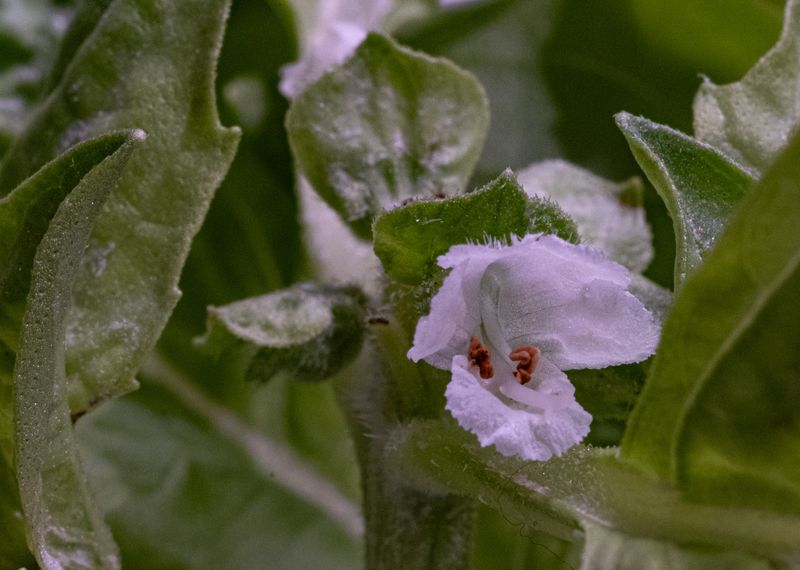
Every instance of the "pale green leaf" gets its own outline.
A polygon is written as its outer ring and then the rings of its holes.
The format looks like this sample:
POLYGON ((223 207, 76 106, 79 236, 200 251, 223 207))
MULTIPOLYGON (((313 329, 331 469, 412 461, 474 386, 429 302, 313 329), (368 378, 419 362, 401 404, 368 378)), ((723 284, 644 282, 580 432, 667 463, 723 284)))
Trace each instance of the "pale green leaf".
POLYGON ((101 136, 80 144, 45 166, 4 198, 0 199, 0 448, 7 461, 11 462, 13 441, 12 410, 13 388, 12 377, 15 355, 18 348, 21 323, 26 300, 30 286, 31 270, 36 250, 62 200, 77 186, 83 177, 131 137, 130 131, 101 136))
POLYGON ((217 355, 234 350, 246 353, 247 366, 246 377, 250 380, 265 382, 279 372, 285 372, 297 380, 315 382, 324 380, 334 375, 359 352, 363 338, 366 321, 366 297, 355 287, 338 287, 313 283, 302 283, 289 288, 219 307, 209 307, 206 335, 195 342, 203 349, 217 355))
POLYGON ((98 219, 80 271, 67 326, 67 366, 70 383, 70 406, 75 414, 136 387, 133 376, 143 356, 152 348, 180 294, 176 284, 192 238, 199 228, 214 191, 224 175, 235 151, 238 132, 218 125, 213 92, 214 68, 228 6, 228 1, 164 3, 151 0, 111 3, 82 43, 41 110, 9 151, 0 174, 0 192, 7 192, 44 163, 74 143, 113 129, 136 127, 148 131, 148 139, 134 157, 98 219))
POLYGON ((417 284, 434 274, 437 270, 436 259, 453 245, 490 240, 508 240, 512 235, 523 236, 528 233, 553 233, 566 240, 576 240, 577 231, 573 222, 557 205, 544 199, 528 197, 511 171, 506 171, 499 177, 476 191, 449 199, 423 200, 400 207, 385 214, 377 219, 373 230, 375 252, 388 275, 404 284, 417 284))
POLYGON ((584 523, 585 541, 580 570, 769 570, 775 567, 767 561, 735 552, 694 548, 656 540, 623 534, 598 524, 584 523))
POLYGON ((664 326, 662 340, 647 383, 631 419, 622 447, 625 460, 664 479, 672 481, 693 501, 723 505, 741 505, 800 514, 800 383, 800 354, 790 347, 800 333, 800 304, 797 299, 800 275, 800 136, 796 136, 762 180, 747 195, 703 265, 685 285, 664 326))
POLYGON ((287 117, 287 126, 296 161, 317 192, 363 237, 369 236, 373 217, 404 199, 418 195, 453 194, 463 191, 481 150, 488 125, 487 103, 482 89, 474 78, 445 60, 435 59, 399 46, 384 36, 370 34, 346 63, 325 75, 295 99, 287 117))
POLYGON ((418 421, 397 428, 389 439, 386 455, 388 464, 406 483, 435 494, 450 492, 477 498, 501 512, 517 526, 541 530, 570 541, 576 540, 580 525, 590 522, 615 528, 620 533, 679 544, 690 544, 718 550, 739 552, 786 562, 796 560, 800 553, 797 537, 800 532, 800 520, 797 516, 736 506, 696 505, 684 499, 677 490, 619 461, 615 450, 594 449, 579 445, 546 462, 527 462, 511 457, 502 456, 490 447, 482 449, 474 436, 461 429, 451 421, 418 421))
POLYGON ((611 259, 620 263, 635 273, 646 269, 653 257, 652 234, 646 221, 643 206, 643 185, 636 178, 617 184, 599 177, 584 169, 561 160, 550 160, 528 166, 517 173, 519 182, 528 194, 552 199, 574 220, 582 241, 606 251, 611 259))
MULTIPOLYGON (((778 42, 739 82, 728 85, 718 86, 706 79, 697 94, 694 106, 694 127, 697 138, 719 149, 756 177, 765 171, 784 147, 800 122, 800 91, 797 86, 800 79, 800 0, 789 0, 785 7, 783 31, 778 42)), ((747 22, 749 35, 751 22, 747 22)))
POLYGON ((620 113, 616 118, 617 124, 627 139, 635 157, 665 203, 672 218, 676 237, 675 283, 678 287, 702 261, 723 229, 730 214, 752 182, 752 178, 714 148, 675 130, 626 113, 620 113))
POLYGON ((250 395, 255 418, 250 422, 202 396, 185 381, 156 382, 145 378, 141 390, 131 396, 111 402, 83 418, 77 427, 87 470, 121 550, 124 567, 153 570, 238 568, 294 570, 320 569, 349 570, 361 567, 363 553, 357 533, 359 483, 346 425, 336 407, 331 384, 303 384, 279 378, 250 395), (313 501, 321 495, 327 502, 313 501))
POLYGON ((120 567, 119 556, 113 539, 92 499, 80 462, 69 409, 64 353, 64 338, 75 278, 93 226, 110 192, 114 188, 130 158, 134 142, 141 144, 145 134, 135 130, 129 142, 87 174, 59 206, 36 251, 31 272, 31 281, 14 370, 15 467, 29 544, 40 565, 45 568, 83 569, 120 567))

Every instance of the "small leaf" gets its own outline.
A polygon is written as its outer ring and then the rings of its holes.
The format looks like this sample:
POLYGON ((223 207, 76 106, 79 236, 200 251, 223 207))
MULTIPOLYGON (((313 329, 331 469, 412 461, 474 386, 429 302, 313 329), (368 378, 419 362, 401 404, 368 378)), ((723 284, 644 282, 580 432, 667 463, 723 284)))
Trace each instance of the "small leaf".
POLYGON ((718 86, 706 79, 696 95, 694 106, 694 127, 697 138, 721 150, 744 169, 757 176, 764 172, 784 147, 800 122, 800 91, 796 88, 800 77, 800 0, 789 0, 785 7, 783 29, 779 41, 739 82, 728 85, 718 86))
POLYGON ((436 260, 453 245, 490 239, 506 240, 512 235, 522 236, 528 233, 552 233, 569 240, 575 240, 577 233, 574 224, 554 203, 545 200, 528 198, 511 171, 507 171, 485 186, 471 193, 447 199, 416 202, 393 210, 378 218, 374 226, 375 252, 389 276, 402 283, 413 285, 418 284, 438 271, 436 260))
POLYGON ((616 116, 617 124, 625 136, 636 159, 666 204, 674 224, 677 246, 675 269, 676 289, 698 265, 724 228, 728 217, 752 182, 752 178, 715 149, 671 128, 625 113, 616 116))
POLYGON ((91 497, 81 465, 71 421, 64 358, 67 315, 72 302, 72 289, 92 228, 111 189, 115 187, 123 169, 127 165, 133 143, 143 140, 144 134, 136 131, 125 145, 86 175, 60 205, 37 249, 31 272, 31 282, 14 372, 15 467, 29 543, 38 563, 45 568, 120 568, 119 556, 112 537, 91 497))
POLYGON ((640 570, 646 562, 647 568, 661 568, 673 570, 769 570, 775 567, 768 561, 755 558, 741 553, 681 546, 668 542, 623 534, 596 523, 587 522, 583 524, 585 532, 585 542, 582 558, 581 570, 640 570))
POLYGON ((218 307, 210 307, 206 335, 195 342, 217 356, 232 349, 246 348, 249 361, 246 378, 264 382, 283 370, 299 380, 316 382, 324 380, 335 374, 358 353, 362 342, 365 323, 366 298, 358 289, 351 287, 338 287, 308 283, 303 283, 284 290, 218 307))
MULTIPOLYGON (((76 414, 137 387, 134 376, 142 359, 153 347, 179 296, 178 279, 192 239, 200 226, 214 192, 229 166, 237 145, 238 130, 220 127, 216 113, 213 88, 215 64, 229 3, 225 0, 166 3, 150 0, 110 2, 100 16, 95 9, 93 30, 81 29, 66 50, 75 49, 70 64, 59 68, 60 81, 6 156, 0 172, 0 194, 6 193, 72 144, 118 128, 142 128, 149 136, 134 156, 99 217, 80 270, 67 326, 67 362, 71 410, 76 414), (76 47, 81 35, 86 39, 76 47)), ((87 26, 87 21, 79 19, 76 25, 87 26)))
POLYGON ((401 47, 386 37, 371 33, 346 63, 325 75, 296 98, 287 116, 287 126, 293 151, 299 166, 319 194, 363 237, 369 237, 373 217, 406 198, 418 195, 453 194, 463 190, 480 153, 488 126, 487 103, 482 89, 475 79, 446 60, 436 59, 401 47))
POLYGON ((120 132, 101 136, 78 145, 44 167, 0 201, 0 355, 0 448, 9 462, 12 458, 12 377, 15 354, 19 346, 19 336, 25 304, 30 286, 31 270, 37 247, 62 201, 88 173, 133 136, 130 132, 120 132))
POLYGON ((643 205, 643 185, 635 178, 619 184, 610 182, 584 169, 561 160, 551 160, 531 165, 518 173, 519 182, 529 195, 542 196, 554 200, 575 222, 582 241, 606 251, 611 259, 620 263, 636 273, 646 269, 653 257, 652 235, 646 221, 643 205))
POLYGON ((800 304, 797 297, 800 279, 800 136, 796 136, 762 181, 745 196, 743 203, 701 268, 687 281, 666 322, 652 372, 629 423, 622 447, 623 457, 631 463, 677 484, 692 501, 724 505, 741 505, 783 512, 800 513, 800 382, 800 354, 790 346, 800 334, 800 304))

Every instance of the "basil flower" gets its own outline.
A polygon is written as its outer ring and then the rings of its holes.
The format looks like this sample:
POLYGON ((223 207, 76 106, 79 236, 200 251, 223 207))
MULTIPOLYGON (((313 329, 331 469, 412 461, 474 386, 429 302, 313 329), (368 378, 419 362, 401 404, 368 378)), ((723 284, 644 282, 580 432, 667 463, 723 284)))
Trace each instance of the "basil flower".
POLYGON ((622 266, 609 260, 601 250, 585 245, 574 245, 550 235, 529 235, 508 245, 456 245, 437 260, 440 267, 452 270, 432 300, 429 315, 420 319, 408 357, 414 361, 424 360, 435 367, 452 371, 452 378, 446 390, 447 409, 462 427, 475 434, 482 446, 494 445, 501 454, 532 460, 547 460, 581 441, 588 434, 591 417, 574 398, 574 388, 562 370, 603 367, 644 360, 654 352, 660 331, 652 315, 628 289, 631 274, 622 266))

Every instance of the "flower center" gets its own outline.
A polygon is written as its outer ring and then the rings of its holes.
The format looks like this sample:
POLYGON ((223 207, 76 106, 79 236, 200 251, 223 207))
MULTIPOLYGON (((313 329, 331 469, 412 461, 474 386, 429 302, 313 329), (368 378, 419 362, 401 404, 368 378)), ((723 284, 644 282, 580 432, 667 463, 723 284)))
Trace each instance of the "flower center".
POLYGON ((520 385, 526 385, 531 379, 534 371, 540 359, 540 351, 537 347, 526 345, 514 349, 509 355, 510 360, 518 363, 514 375, 520 385))

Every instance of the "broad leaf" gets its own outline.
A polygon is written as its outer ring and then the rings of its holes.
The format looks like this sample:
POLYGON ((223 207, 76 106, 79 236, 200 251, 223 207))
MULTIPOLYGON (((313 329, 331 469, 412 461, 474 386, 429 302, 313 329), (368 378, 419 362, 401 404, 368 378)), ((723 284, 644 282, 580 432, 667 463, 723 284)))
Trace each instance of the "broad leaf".
POLYGON ((585 533, 585 542, 582 558, 581 570, 639 570, 645 565, 649 568, 661 568, 673 570, 769 570, 774 567, 769 561, 734 552, 680 546, 673 543, 621 534, 609 528, 593 523, 584 523, 585 533))
POLYGON ((61 202, 79 183, 83 177, 132 137, 131 132, 121 132, 99 137, 78 145, 44 167, 5 198, 0 199, 0 449, 10 463, 12 457, 13 433, 12 393, 13 389, 12 377, 15 355, 18 348, 23 312, 30 285, 31 271, 36 250, 61 202))
POLYGON ((196 341, 202 348, 218 356, 224 352, 237 350, 246 352, 247 367, 246 379, 265 382, 279 372, 285 372, 297 380, 315 382, 324 380, 334 375, 359 352, 366 323, 366 298, 358 289, 351 287, 337 287, 312 283, 302 283, 289 288, 258 297, 243 300, 220 307, 210 307, 206 335, 196 341))
POLYGON ((42 109, 9 151, 0 174, 0 193, 6 193, 70 144, 113 129, 136 127, 148 131, 148 139, 137 152, 97 221, 75 291, 75 304, 68 315, 66 360, 70 382, 70 406, 75 414, 135 387, 134 374, 143 356, 151 349, 178 298, 177 281, 192 238, 198 230, 215 189, 225 173, 235 150, 238 131, 221 128, 216 118, 213 91, 213 70, 228 6, 227 1, 169 3, 141 0, 111 3, 80 47, 42 109))
POLYGON ((800 0, 790 0, 786 3, 783 30, 778 42, 739 82, 719 87, 706 78, 697 95, 694 107, 694 128, 697 138, 718 148, 751 173, 757 176, 766 169, 785 146, 787 141, 800 123, 800 92, 797 87, 800 76, 800 0))
POLYGON ((730 214, 752 182, 752 178, 715 149, 671 128, 625 113, 616 116, 617 123, 627 140, 635 157, 666 204, 674 224, 677 246, 675 265, 675 282, 678 287, 700 263, 724 228, 730 214))
POLYGON ((575 397, 584 409, 592 415, 593 421, 601 420, 626 421, 644 384, 646 372, 646 366, 642 363, 608 367, 603 369, 571 370, 567 372, 570 382, 576 387, 575 397))
POLYGON ((389 276, 402 283, 416 285, 437 271, 436 259, 454 245, 491 239, 506 240, 513 235, 522 236, 528 233, 552 233, 568 240, 575 240, 578 234, 574 224, 554 203, 538 198, 528 198, 511 171, 507 171, 485 186, 471 193, 447 199, 418 201, 393 210, 378 218, 374 226, 375 252, 389 276))
POLYGON ((652 371, 627 430, 621 451, 627 461, 676 484, 694 501, 724 505, 741 505, 800 514, 800 412, 796 404, 800 399, 800 354, 789 346, 800 334, 800 304, 797 300, 800 274, 800 137, 796 135, 774 166, 748 194, 704 264, 685 285, 666 322, 652 371))
POLYGON ((290 141, 299 167, 319 194, 363 237, 369 237, 373 217, 406 198, 418 195, 453 194, 463 191, 481 150, 488 125, 487 104, 481 87, 473 77, 445 60, 437 59, 403 48, 383 36, 371 33, 344 65, 325 75, 295 99, 287 117, 290 141))
POLYGON ((634 272, 641 272, 646 269, 653 257, 652 238, 643 207, 643 186, 637 178, 618 184, 610 182, 570 163, 558 160, 551 160, 531 165, 518 173, 519 182, 528 194, 552 199, 574 220, 582 241, 606 251, 611 259, 615 260, 634 272))
POLYGON ((91 497, 80 462, 71 422, 64 357, 67 316, 72 302, 73 284, 93 226, 111 190, 115 186, 130 157, 133 142, 143 141, 144 135, 139 131, 133 134, 130 142, 87 174, 60 205, 37 249, 31 272, 31 283, 14 370, 15 467, 29 543, 40 565, 45 568, 118 568, 120 564, 116 545, 91 497))
POLYGON ((120 547, 125 567, 164 570, 179 568, 257 568, 350 570, 359 567, 364 556, 356 532, 358 525, 358 482, 353 453, 344 422, 336 408, 331 384, 308 385, 277 378, 251 396, 251 404, 264 419, 255 426, 210 400, 184 381, 160 383, 144 378, 141 390, 129 397, 111 402, 83 418, 77 428, 88 473, 120 547))

